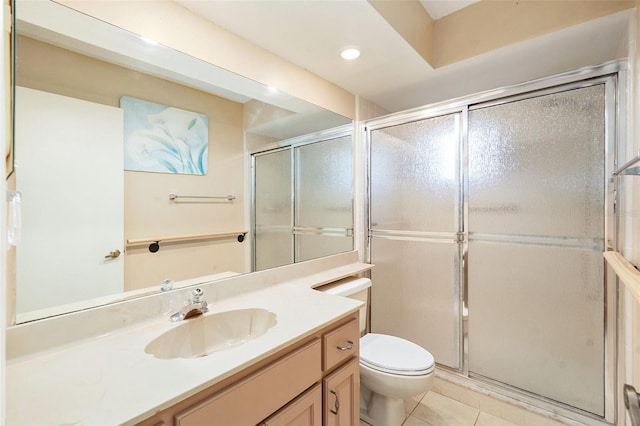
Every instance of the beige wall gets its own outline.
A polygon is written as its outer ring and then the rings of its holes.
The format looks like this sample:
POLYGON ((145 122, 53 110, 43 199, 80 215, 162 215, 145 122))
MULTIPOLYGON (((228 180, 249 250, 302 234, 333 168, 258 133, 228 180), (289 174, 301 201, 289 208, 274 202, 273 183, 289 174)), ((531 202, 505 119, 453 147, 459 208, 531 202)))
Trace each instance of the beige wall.
POLYGON ((501 0, 483 0, 434 21, 416 0, 367 0, 378 12, 432 68, 439 68, 511 45, 621 11, 635 7, 635 1, 605 0, 576 1, 572 0, 501 0))
MULTIPOLYGON (((18 40, 18 56, 17 76, 19 85, 117 107, 121 96, 125 95, 206 114, 209 121, 209 153, 208 174, 200 176, 125 171, 125 239, 223 232, 248 229, 244 219, 245 194, 244 187, 243 105, 177 84, 96 60, 20 36, 18 40), (238 198, 232 203, 172 203, 167 199, 170 193, 186 195, 234 195, 238 198)), ((125 291, 159 284, 166 277, 176 280, 196 277, 226 271, 245 272, 245 243, 241 244, 232 239, 210 240, 193 243, 162 244, 159 252, 151 255, 146 246, 127 249, 125 256, 125 291)))
POLYGON ((404 0, 400 1, 378 0, 367 0, 378 12, 394 29, 427 63, 433 65, 433 35, 434 21, 418 0, 404 0))
POLYGON ((587 1, 543 0, 526 0, 522 1, 510 0, 502 1, 482 0, 477 3, 435 21, 433 37, 434 41, 434 61, 433 66, 437 68, 485 53, 519 42, 527 40, 636 6, 634 1, 599 0, 587 1))
POLYGON ((60 0, 59 2, 87 14, 142 36, 148 37, 162 44, 266 85, 277 88, 281 91, 352 119, 355 115, 355 97, 345 90, 263 49, 256 46, 237 36, 222 29, 171 1, 158 1, 150 2, 131 0, 60 0))

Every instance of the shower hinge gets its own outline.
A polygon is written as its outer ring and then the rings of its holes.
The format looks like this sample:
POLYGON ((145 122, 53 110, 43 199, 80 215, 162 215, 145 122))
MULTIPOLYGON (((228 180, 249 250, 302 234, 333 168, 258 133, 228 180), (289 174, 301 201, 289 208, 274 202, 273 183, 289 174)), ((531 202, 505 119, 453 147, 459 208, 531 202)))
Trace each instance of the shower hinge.
POLYGON ((456 235, 456 239, 457 243, 463 243, 465 240, 465 233, 461 232, 457 232, 456 235))

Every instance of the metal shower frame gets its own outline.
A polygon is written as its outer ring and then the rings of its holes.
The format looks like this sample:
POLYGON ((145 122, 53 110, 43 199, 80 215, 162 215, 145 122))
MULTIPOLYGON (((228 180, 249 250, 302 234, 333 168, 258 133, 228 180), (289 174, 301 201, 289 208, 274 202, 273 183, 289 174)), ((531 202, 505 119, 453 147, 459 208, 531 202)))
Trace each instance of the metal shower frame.
POLYGON ((624 413, 617 402, 622 392, 618 389, 622 373, 617 368, 621 350, 618 337, 619 313, 618 284, 616 276, 605 267, 604 325, 605 355, 604 376, 605 403, 604 418, 482 377, 478 377, 469 372, 468 333, 469 329, 468 306, 468 269, 466 263, 468 252, 469 185, 467 169, 468 161, 468 112, 479 106, 497 105, 542 95, 601 84, 605 86, 605 180, 603 184, 605 197, 604 228, 605 246, 618 247, 618 219, 612 211, 617 200, 618 180, 612 177, 612 173, 617 169, 620 146, 624 146, 627 120, 626 116, 627 60, 618 60, 524 83, 425 106, 365 121, 360 136, 364 142, 365 158, 364 162, 365 198, 364 206, 365 216, 364 230, 366 237, 363 243, 366 261, 371 262, 371 177, 370 173, 371 143, 371 131, 383 128, 454 113, 461 114, 461 131, 458 143, 459 156, 458 173, 458 234, 460 253, 456 277, 458 306, 454 307, 460 333, 457 337, 461 369, 453 369, 439 365, 439 374, 454 382, 476 389, 488 390, 518 403, 561 415, 589 424, 615 423, 624 413))

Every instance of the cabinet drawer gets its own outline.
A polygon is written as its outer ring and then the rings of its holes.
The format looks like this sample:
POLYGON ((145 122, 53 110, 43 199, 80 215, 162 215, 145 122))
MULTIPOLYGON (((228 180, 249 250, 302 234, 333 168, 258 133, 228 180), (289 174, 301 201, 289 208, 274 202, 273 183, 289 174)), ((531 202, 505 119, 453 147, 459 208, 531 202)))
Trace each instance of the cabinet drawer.
POLYGON ((351 357, 359 355, 359 340, 360 334, 358 316, 345 324, 323 335, 323 371, 329 370, 343 361, 351 357))
POLYGON ((319 383, 265 421, 260 424, 260 426, 322 426, 322 388, 319 383))
POLYGON ((287 403, 315 383, 321 378, 320 362, 321 354, 321 347, 319 338, 310 343, 226 389, 219 393, 175 415, 175 422, 176 426, 229 425, 255 425, 287 403))

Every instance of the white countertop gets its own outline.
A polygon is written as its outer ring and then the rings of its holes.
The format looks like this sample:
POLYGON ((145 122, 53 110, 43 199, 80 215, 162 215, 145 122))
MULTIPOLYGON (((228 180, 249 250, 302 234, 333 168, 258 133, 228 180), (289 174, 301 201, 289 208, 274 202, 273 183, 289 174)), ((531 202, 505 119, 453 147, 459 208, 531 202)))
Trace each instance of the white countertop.
POLYGON ((160 360, 145 352, 145 346, 153 339, 178 324, 170 323, 167 317, 159 317, 116 330, 103 336, 91 338, 13 359, 7 363, 7 425, 101 425, 134 424, 240 371, 244 368, 317 331, 334 320, 353 312, 361 306, 361 302, 318 292, 311 288, 319 283, 319 275, 290 281, 221 300, 211 305, 209 315, 228 310, 248 308, 263 308, 277 314, 277 324, 260 337, 236 347, 217 352, 201 358, 160 360))
POLYGON ((264 335, 237 347, 217 352, 203 358, 160 360, 145 352, 145 346, 153 339, 176 325, 164 317, 118 331, 106 336, 87 340, 68 347, 10 361, 7 366, 7 425, 42 425, 65 424, 104 425, 133 424, 198 392, 318 330, 333 320, 356 310, 361 303, 354 300, 332 296, 295 284, 283 284, 224 300, 210 307, 209 315, 222 311, 246 308, 264 308, 277 314, 277 324, 264 335))

